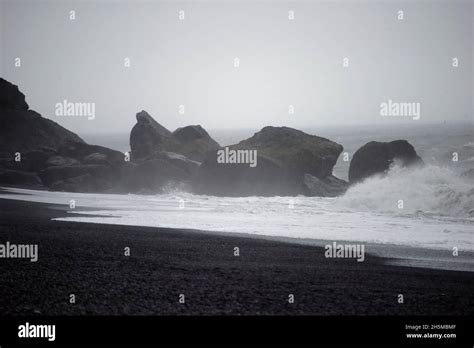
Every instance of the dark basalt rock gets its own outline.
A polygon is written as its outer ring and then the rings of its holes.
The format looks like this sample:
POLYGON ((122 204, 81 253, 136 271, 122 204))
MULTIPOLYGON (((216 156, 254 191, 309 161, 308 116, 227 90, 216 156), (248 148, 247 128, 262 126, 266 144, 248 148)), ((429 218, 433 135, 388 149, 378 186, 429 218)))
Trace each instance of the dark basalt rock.
POLYGON ((197 174, 193 179, 192 186, 195 193, 219 196, 250 196, 295 195, 299 193, 300 189, 299 180, 288 175, 281 163, 271 158, 264 156, 258 156, 258 163, 256 167, 250 167, 249 164, 240 164, 218 163, 216 159, 216 153, 210 153, 198 170, 197 174))
POLYGON ((19 162, 15 160, 15 153, 9 154, 4 158, 0 158, 0 168, 23 171, 36 172, 40 171, 48 166, 46 163, 49 158, 56 155, 56 151, 45 149, 34 150, 25 152, 21 152, 21 159, 19 162))
POLYGON ((7 158, 13 156, 17 152, 24 153, 34 151, 39 151, 56 152, 59 147, 69 142, 85 143, 80 137, 64 128, 52 121, 43 117, 33 110, 29 110, 23 94, 18 89, 18 87, 5 80, 0 77, 0 157, 7 158))
POLYGON ((165 151, 158 154, 156 158, 164 160, 168 162, 181 169, 191 177, 191 176, 195 174, 199 167, 201 163, 197 161, 191 160, 183 155, 171 152, 165 152, 165 151))
POLYGON ((90 145, 85 143, 75 142, 69 142, 59 148, 58 153, 63 156, 71 157, 83 162, 87 159, 89 161, 93 160, 91 155, 94 155, 96 161, 98 159, 97 155, 102 155, 101 158, 104 159, 113 164, 123 164, 124 160, 124 154, 118 151, 107 148, 102 146, 94 145, 90 145))
POLYGON ((219 149, 220 145, 214 140, 210 136, 206 131, 206 130, 199 125, 192 125, 180 128, 179 128, 173 132, 173 137, 179 142, 180 146, 175 151, 186 156, 190 159, 202 162, 209 152, 219 149))
POLYGON ((0 169, 0 183, 8 185, 20 185, 26 187, 43 187, 41 180, 36 173, 21 171, 18 170, 0 169))
POLYGON ((255 133, 251 138, 245 140, 234 146, 237 149, 256 149, 259 155, 264 155, 278 161, 289 171, 296 174, 303 174, 307 173, 315 176, 319 178, 323 178, 331 174, 338 157, 343 149, 342 145, 321 137, 310 135, 299 130, 287 127, 273 127, 269 126, 264 128, 259 132, 255 133))
POLYGON ((189 179, 189 173, 184 169, 164 159, 153 159, 132 163, 125 167, 122 173, 122 179, 118 189, 130 192, 158 193, 163 191, 166 188, 171 188, 179 186, 182 183, 189 179))
POLYGON ((7 109, 17 110, 21 110, 25 111, 29 109, 29 107, 25 100, 25 95, 19 91, 18 86, 15 85, 0 77, 0 108, 7 109))
POLYGON ((107 155, 100 153, 95 152, 88 155, 84 157, 82 162, 85 164, 97 164, 101 165, 112 166, 112 164, 108 159, 107 155))
POLYGON ((349 171, 349 180, 351 184, 361 181, 375 174, 385 173, 389 168, 392 163, 396 160, 401 166, 409 166, 423 163, 422 159, 417 154, 412 145, 405 140, 398 140, 390 142, 377 142, 373 141, 366 144, 356 151, 351 161, 349 171))
POLYGON ((190 178, 195 174, 200 164, 199 162, 190 160, 184 156, 179 154, 163 151, 155 154, 154 158, 134 161, 126 164, 121 170, 121 178, 120 182, 116 187, 115 191, 120 192, 131 192, 154 193, 162 192, 166 189, 183 189, 188 187, 190 178))
POLYGON ((79 165, 80 163, 79 161, 73 158, 62 156, 54 155, 56 156, 52 156, 46 161, 45 165, 48 167, 55 166, 64 166, 79 165))
POLYGON ((173 151, 178 145, 176 141, 172 138, 172 133, 157 122, 145 111, 142 111, 136 114, 137 123, 135 125, 132 129, 130 135, 130 144, 133 160, 148 158, 152 157, 156 152, 163 151, 173 151))
POLYGON ((46 162, 52 165, 39 172, 39 174, 44 184, 54 190, 77 192, 103 192, 117 186, 120 180, 121 167, 125 165, 124 156, 121 152, 113 150, 100 146, 71 142, 61 147, 58 151, 62 155, 53 157, 54 161, 51 158, 46 162))
POLYGON ((207 153, 207 152, 215 150, 219 148, 219 144, 213 140, 205 130, 201 126, 197 125, 183 127, 178 129, 172 133, 156 121, 146 111, 142 111, 136 114, 137 122, 132 129, 130 136, 130 144, 133 160, 148 159, 155 158, 157 153, 165 151, 177 153, 184 155, 192 160, 202 161, 207 153))
POLYGON ((261 195, 265 196, 278 195, 295 195, 300 194, 334 196, 344 191, 331 180, 333 168, 339 155, 343 149, 341 145, 324 138, 307 134, 301 131, 286 127, 266 127, 252 137, 228 148, 232 150, 257 150, 257 167, 252 167, 248 164, 217 163, 217 150, 209 154, 201 165, 196 176, 193 181, 193 188, 196 193, 229 196, 238 196, 261 195), (309 186, 304 182, 306 174, 322 180, 320 183, 315 181, 309 186), (316 185, 324 185, 324 188, 316 189, 316 185))
POLYGON ((342 195, 345 193, 349 185, 347 182, 332 175, 330 175, 322 179, 320 179, 309 174, 305 174, 304 179, 305 195, 309 196, 328 197, 334 197, 342 195))
POLYGON ((84 143, 81 138, 52 121, 44 118, 39 114, 31 110, 26 111, 22 110, 0 109, 0 155, 3 157, 11 156, 17 152, 23 153, 31 151, 56 151, 65 144, 72 142, 84 143))
POLYGON ((62 166, 55 166, 49 167, 39 173, 39 175, 44 185, 48 186, 48 187, 59 181, 61 181, 81 176, 87 174, 100 179, 108 181, 112 183, 117 181, 118 177, 116 172, 110 167, 102 165, 84 165, 80 165, 62 166))
POLYGON ((24 94, 19 91, 18 87, 0 77, 0 183, 23 186, 44 185, 54 190, 83 191, 89 192, 94 191, 101 192, 115 186, 119 182, 121 169, 124 164, 124 154, 101 146, 90 145, 84 142, 80 137, 34 111, 29 109, 24 94), (14 160, 18 152, 21 157, 20 161, 14 160))
POLYGON ((43 117, 35 111, 29 110, 24 94, 19 91, 18 87, 5 80, 0 78, 0 167, 4 174, 0 178, 0 183, 7 184, 28 185, 32 184, 36 185, 42 182, 37 174, 50 166, 68 166, 80 164, 80 159, 60 153, 60 149, 71 144, 79 144, 76 146, 88 146, 80 137, 52 121, 43 117), (22 158, 16 162, 16 153, 22 158), (12 175, 18 175, 17 179, 13 179, 12 175))
POLYGON ((123 153, 100 146, 86 144, 80 137, 48 119, 29 109, 24 96, 15 85, 0 78, 0 182, 15 185, 42 185, 53 190, 81 192, 161 192, 170 186, 179 187, 191 184, 195 192, 219 195, 295 195, 299 194, 329 196, 340 194, 345 190, 345 182, 332 176, 332 170, 343 147, 327 139, 307 134, 298 130, 286 127, 266 127, 252 137, 229 148, 237 150, 257 150, 257 165, 254 169, 247 164, 216 163, 219 146, 200 125, 182 127, 172 133, 153 119, 147 112, 141 111, 136 115, 137 123, 131 131, 130 140, 132 162, 126 162, 123 153), (21 152, 21 162, 15 161, 15 152, 21 152))

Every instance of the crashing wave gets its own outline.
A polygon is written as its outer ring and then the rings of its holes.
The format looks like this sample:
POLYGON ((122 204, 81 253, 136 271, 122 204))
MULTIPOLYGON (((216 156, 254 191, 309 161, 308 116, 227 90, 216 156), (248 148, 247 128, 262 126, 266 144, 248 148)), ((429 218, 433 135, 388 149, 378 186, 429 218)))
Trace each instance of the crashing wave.
POLYGON ((402 168, 398 166, 392 167, 386 175, 370 177, 364 181, 349 188, 345 195, 338 200, 338 204, 348 209, 376 212, 388 212, 402 214, 415 214, 420 212, 458 217, 474 218, 474 186, 473 181, 458 174, 447 168, 442 168, 432 165, 427 165, 422 167, 412 168, 402 168))

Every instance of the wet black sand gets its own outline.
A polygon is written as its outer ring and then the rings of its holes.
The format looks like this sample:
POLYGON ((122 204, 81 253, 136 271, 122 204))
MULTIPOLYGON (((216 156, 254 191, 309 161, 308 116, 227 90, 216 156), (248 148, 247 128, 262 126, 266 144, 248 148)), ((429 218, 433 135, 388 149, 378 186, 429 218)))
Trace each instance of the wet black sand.
POLYGON ((57 315, 196 315, 230 314, 235 315, 274 314, 297 315, 462 315, 473 314, 474 292, 474 273, 386 265, 381 258, 366 254, 366 261, 359 263, 354 260, 324 258, 324 248, 268 240, 167 229, 78 223, 74 222, 51 221, 52 217, 67 216, 66 207, 55 206, 2 199, 0 203, 0 242, 39 244, 39 260, 35 263, 25 259, 0 259, 0 315, 20 314, 57 315), (288 304, 288 294, 294 294, 296 303, 288 304), (131 257, 124 256, 124 247, 131 247, 131 257), (69 304, 70 294, 76 294, 76 304, 69 304), (398 294, 404 294, 404 304, 398 304, 398 294), (178 303, 180 293, 185 295, 185 304, 178 303), (240 256, 234 256, 234 247, 240 247, 240 256))

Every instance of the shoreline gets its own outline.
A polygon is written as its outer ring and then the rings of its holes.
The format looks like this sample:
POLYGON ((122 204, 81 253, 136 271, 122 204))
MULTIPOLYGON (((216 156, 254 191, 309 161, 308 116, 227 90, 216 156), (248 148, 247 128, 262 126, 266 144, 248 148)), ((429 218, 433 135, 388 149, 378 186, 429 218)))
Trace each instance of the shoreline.
MULTIPOLYGON (((315 239, 275 236, 236 232, 209 231, 197 229, 143 226, 139 225, 126 225, 102 223, 70 221, 69 220, 53 219, 57 221, 96 225, 126 226, 134 228, 160 229, 205 235, 240 238, 252 239, 290 244, 323 248, 327 245, 334 243, 347 245, 360 244, 365 244, 365 253, 374 256, 380 259, 384 264, 405 267, 424 268, 440 270, 470 272, 474 272, 474 251, 459 250, 459 256, 453 257, 452 250, 428 248, 398 244, 365 242, 364 241, 315 239)), ((105 219, 108 217, 85 214, 81 214, 79 210, 73 214, 79 217, 97 217, 105 219)), ((88 209, 80 208, 84 211, 88 209)))
POLYGON ((469 304, 474 301, 474 277, 472 272, 447 271, 412 267, 403 267, 387 264, 383 258, 368 253, 364 262, 358 262, 354 259, 328 259, 324 257, 324 248, 269 240, 162 228, 91 224, 75 222, 51 221, 51 217, 68 216, 66 209, 53 205, 1 199, 0 204, 0 240, 15 243, 37 243, 39 247, 38 262, 32 263, 27 260, 1 259, 0 314, 5 315, 473 315, 469 304), (76 304, 69 303, 70 294, 76 295, 76 304), (398 294, 404 295, 404 304, 397 303, 398 294), (124 256, 124 247, 130 247, 131 256, 124 256), (179 294, 185 294, 185 304, 179 303, 179 294), (295 302, 290 304, 287 297, 294 294, 295 302), (234 256, 235 246, 239 247, 240 256, 234 256))
MULTIPOLYGON (((458 250, 458 255, 453 257, 453 250, 445 248, 432 248, 402 244, 369 242, 361 240, 357 240, 306 238, 278 236, 241 232, 207 230, 187 228, 164 227, 140 225, 110 223, 110 225, 121 226, 127 226, 137 228, 144 227, 184 231, 191 233, 207 234, 228 237, 250 238, 260 240, 279 241, 279 242, 310 246, 323 247, 334 242, 341 244, 364 244, 366 253, 382 258, 386 264, 408 267, 415 267, 445 270, 474 272, 474 251, 462 249, 458 250)), ((57 221, 76 222, 86 224, 109 225, 106 221, 109 216, 86 214, 81 214, 81 212, 93 211, 98 209, 86 206, 84 207, 76 208, 72 214, 67 204, 37 203, 54 206, 54 210, 65 212, 65 216, 53 216, 50 218, 57 221), (99 222, 61 220, 64 218, 78 218, 99 218, 105 221, 99 222)), ((29 202, 29 200, 19 199, 14 198, 17 195, 29 195, 25 192, 19 193, 8 189, 15 187, 0 187, 0 194, 13 196, 11 198, 1 197, 0 200, 7 199, 29 202)), ((112 212, 116 209, 105 209, 112 212)))

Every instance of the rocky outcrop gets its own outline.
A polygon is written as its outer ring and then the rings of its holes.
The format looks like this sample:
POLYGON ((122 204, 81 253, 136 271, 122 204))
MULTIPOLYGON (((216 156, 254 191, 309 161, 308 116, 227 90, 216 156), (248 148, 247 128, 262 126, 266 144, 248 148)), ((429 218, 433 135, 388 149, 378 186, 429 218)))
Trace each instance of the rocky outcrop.
POLYGON ((4 157, 0 158, 0 168, 15 170, 20 171, 32 172, 36 172, 43 169, 47 166, 47 160, 57 154, 54 150, 41 149, 39 150, 34 150, 23 152, 19 152, 19 157, 17 158, 16 152, 4 154, 4 157))
POLYGON ((118 182, 117 173, 124 162, 122 153, 104 147, 86 144, 80 137, 34 111, 29 109, 24 96, 17 87, 4 79, 0 79, 0 184, 31 186, 43 186, 56 190, 87 191, 96 190, 101 191, 111 188, 118 182))
POLYGON ((15 85, 0 77, 0 109, 21 110, 25 111, 29 109, 29 107, 25 99, 25 95, 19 91, 18 86, 15 85))
POLYGON ((246 196, 257 195, 261 196, 282 195, 296 195, 301 189, 299 180, 288 175, 281 163, 271 158, 261 155, 257 156, 257 165, 253 167, 243 163, 217 163, 217 151, 214 153, 210 153, 206 159, 201 165, 197 173, 192 182, 192 186, 195 193, 219 196, 246 196))
POLYGON ((164 151, 178 153, 187 157, 192 160, 201 161, 204 159, 207 152, 215 150, 219 148, 219 144, 213 140, 205 130, 199 125, 186 126, 178 129, 172 133, 156 121, 146 111, 142 111, 136 114, 137 123, 132 129, 130 136, 130 144, 133 160, 152 159, 156 154, 164 151))
POLYGON ((130 140, 133 151, 132 155, 133 163, 125 162, 124 154, 101 146, 87 144, 80 137, 48 119, 29 109, 24 96, 16 86, 0 78, 0 184, 27 186, 43 186, 52 190, 79 192, 158 192, 168 186, 185 184, 197 170, 199 163, 188 158, 184 155, 190 153, 196 158, 209 149, 217 148, 218 144, 211 139, 205 130, 198 126, 185 127, 172 133, 160 125, 144 111, 137 114, 137 123, 131 133, 130 140))
POLYGON ((305 174, 303 183, 304 183, 305 190, 304 194, 308 196, 329 197, 334 197, 342 195, 345 193, 349 185, 349 183, 332 175, 328 175, 328 176, 322 179, 316 177, 309 174, 305 174))
POLYGON ((137 121, 130 134, 130 142, 132 161, 124 171, 121 187, 132 191, 149 192, 161 192, 166 189, 180 187, 188 185, 207 153, 219 148, 219 144, 213 140, 201 126, 188 126, 178 129, 172 133, 156 121, 145 111, 141 111, 136 115, 137 121))
POLYGON ((159 193, 168 188, 174 188, 185 182, 189 175, 182 169, 163 159, 152 159, 135 164, 133 164, 126 178, 125 187, 134 192, 159 193))
POLYGON ((101 165, 112 166, 112 162, 108 159, 107 155, 101 153, 95 152, 88 155, 83 158, 83 163, 86 164, 97 164, 101 165))
POLYGON ((39 172, 42 182, 48 187, 53 190, 77 192, 103 192, 113 190, 119 185, 121 169, 125 164, 124 156, 121 152, 113 150, 100 146, 83 143, 68 143, 58 149, 58 155, 48 159, 47 164, 51 164, 39 172))
POLYGON ((50 120, 44 118, 39 114, 31 110, 22 110, 0 109, 0 156, 5 157, 10 156, 17 152, 24 153, 32 151, 40 151, 47 152, 56 151, 62 146, 71 142, 84 143, 81 138, 50 120))
POLYGON ((172 133, 158 123, 147 112, 143 111, 137 114, 137 123, 133 128, 130 136, 133 164, 128 168, 126 177, 135 179, 126 180, 125 186, 135 190, 155 190, 170 185, 175 185, 179 182, 190 183, 195 193, 227 196, 256 195, 294 195, 301 194, 325 196, 334 196, 345 192, 347 183, 332 176, 332 170, 343 147, 327 139, 307 134, 298 130, 286 127, 266 127, 252 137, 228 148, 235 151, 244 150, 257 151, 257 165, 253 167, 246 163, 218 163, 217 158, 219 146, 200 125, 195 125, 179 128, 172 133))
POLYGON ((90 145, 83 142, 82 143, 74 142, 70 142, 58 148, 58 154, 69 157, 77 159, 81 162, 93 160, 92 159, 91 155, 93 155, 97 158, 98 154, 102 158, 113 164, 122 164, 124 160, 124 154, 118 151, 107 148, 102 146, 96 145, 90 145))
POLYGON ((342 145, 321 137, 310 135, 298 130, 287 127, 273 127, 269 126, 264 128, 249 139, 242 141, 233 148, 239 149, 253 149, 257 150, 259 155, 266 156, 277 161, 290 172, 296 174, 302 174, 307 173, 315 176, 319 178, 323 178, 331 174, 338 157, 343 149, 342 145))
POLYGON ((171 152, 161 152, 157 158, 159 158, 171 163, 175 166, 181 168, 185 172, 189 174, 189 176, 193 175, 196 171, 200 165, 200 162, 192 160, 183 155, 171 152))
MULTIPOLYGON (((49 158, 53 157, 51 161, 58 161, 55 157, 58 153, 59 148, 69 143, 74 143, 85 144, 83 140, 78 136, 50 120, 44 118, 36 112, 29 109, 28 104, 26 103, 24 94, 19 91, 18 87, 5 80, 0 78, 0 168, 16 171, 19 177, 27 179, 31 177, 33 181, 37 182, 37 177, 25 173, 21 174, 19 172, 37 172, 43 169, 49 165, 47 162, 49 158)), ((4 175, 0 180, 0 182, 7 183, 6 177, 4 175)))
POLYGON ((56 155, 49 157, 45 164, 47 167, 56 166, 66 166, 79 165, 80 163, 79 161, 73 158, 56 155))
POLYGON ((200 164, 199 162, 193 161, 180 154, 162 151, 155 154, 153 158, 140 160, 136 160, 127 164, 122 170, 121 175, 121 180, 117 188, 117 192, 159 193, 174 189, 184 189, 188 188, 190 179, 196 172, 200 164))
POLYGON ((33 187, 43 187, 42 183, 40 179, 36 173, 14 170, 4 169, 0 169, 0 183, 4 185, 8 185, 28 187, 32 186, 33 187))
POLYGON ((209 135, 204 128, 199 125, 192 125, 180 128, 179 128, 173 132, 173 137, 179 143, 179 147, 174 151, 184 155, 190 159, 202 162, 208 153, 219 149, 220 145, 213 139, 209 135))
POLYGON ((210 153, 201 165, 193 182, 193 187, 196 193, 230 196, 237 196, 260 195, 266 196, 275 195, 295 195, 300 194, 334 196, 343 191, 342 180, 332 177, 332 171, 339 155, 343 149, 341 145, 324 138, 307 134, 301 131, 286 127, 266 127, 250 138, 230 147, 228 151, 256 151, 256 165, 252 166, 248 163, 219 163, 217 151, 210 153), (311 176, 318 180, 311 181, 311 176))
POLYGON ((172 133, 156 121, 145 111, 142 111, 136 114, 137 122, 131 131, 130 138, 130 146, 132 154, 132 158, 136 160, 153 157, 157 152, 164 151, 173 151, 178 145, 176 141, 172 138, 172 133))
POLYGON ((356 151, 351 161, 349 171, 349 180, 351 184, 361 181, 375 174, 385 173, 389 168, 391 164, 395 161, 402 166, 409 166, 423 163, 422 159, 417 154, 412 145, 405 140, 398 140, 390 142, 377 142, 373 141, 366 144, 356 151))
MULTIPOLYGON (((0 184, 38 187, 42 185, 48 189, 75 192, 115 192, 119 193, 138 192, 156 193, 175 188, 191 189, 197 193, 232 196, 261 195, 287 195, 334 196, 343 194, 348 184, 332 175, 333 168, 343 148, 333 141, 286 127, 266 127, 250 138, 227 148, 234 152, 248 154, 255 151, 254 162, 218 161, 218 155, 223 150, 200 125, 193 125, 179 128, 172 133, 153 119, 145 110, 136 115, 137 122, 130 133, 131 162, 126 161, 123 153, 100 146, 87 144, 80 137, 30 109, 18 87, 0 78, 0 184)), ((410 157, 398 144, 385 157, 403 157, 409 162, 410 157)), ((354 169, 362 167, 354 162, 354 169)), ((365 157, 360 155, 363 163, 365 157)))
POLYGON ((115 182, 117 178, 116 176, 116 172, 110 167, 102 165, 86 165, 81 164, 77 165, 57 166, 48 167, 39 173, 39 175, 44 185, 48 187, 59 181, 61 181, 88 174, 99 179, 104 179, 111 183, 115 182))
POLYGON ((28 105, 25 101, 25 97, 18 89, 18 87, 5 80, 0 78, 0 157, 4 158, 12 155, 17 152, 24 153, 32 151, 56 151, 61 146, 69 142, 85 143, 80 137, 64 128, 52 121, 44 118, 36 112, 28 109, 28 105))

